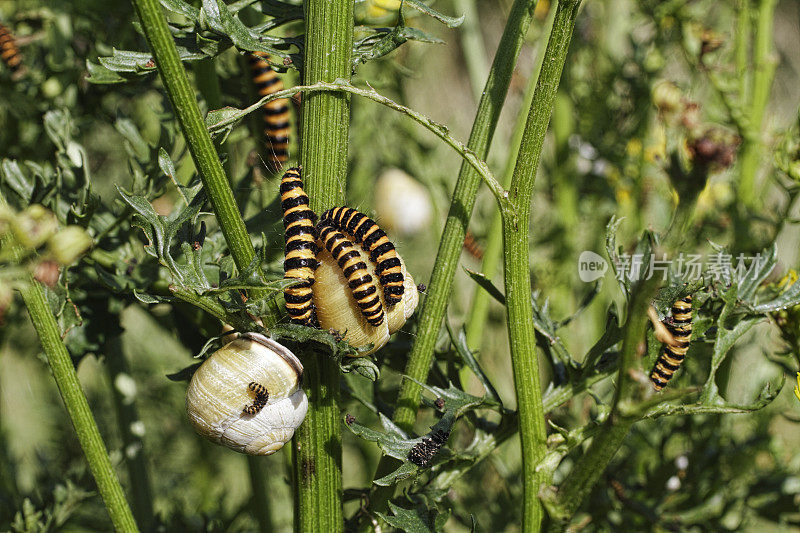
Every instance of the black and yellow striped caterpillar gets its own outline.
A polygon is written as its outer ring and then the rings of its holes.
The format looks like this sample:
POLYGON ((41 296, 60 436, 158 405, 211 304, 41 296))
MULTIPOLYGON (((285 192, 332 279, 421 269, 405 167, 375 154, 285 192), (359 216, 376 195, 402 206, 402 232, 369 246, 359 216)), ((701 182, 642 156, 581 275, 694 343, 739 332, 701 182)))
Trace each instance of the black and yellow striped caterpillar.
MULTIPOLYGON (((288 153, 290 129, 288 99, 280 98, 263 104, 265 127, 264 131, 267 142, 267 165, 270 171, 279 172, 288 159, 288 153)), ((259 96, 265 97, 284 89, 283 82, 267 61, 269 57, 265 52, 254 52, 249 55, 249 61, 255 87, 259 96)))
POLYGON ((22 59, 19 49, 16 44, 15 39, 9 30, 4 25, 0 24, 0 59, 12 72, 16 72, 20 68, 22 59))
POLYGON ((252 404, 247 406, 243 409, 243 413, 249 415, 255 415, 265 406, 269 399, 269 394, 266 387, 256 382, 249 382, 248 389, 254 393, 254 400, 252 404))
POLYGON ((413 280, 386 234, 369 217, 348 208, 329 210, 316 226, 316 217, 309 207, 309 199, 302 188, 301 169, 297 167, 288 170, 283 176, 280 187, 286 240, 284 268, 285 278, 299 280, 298 284, 284 290, 287 311, 292 322, 335 332, 352 346, 362 349, 352 355, 368 355, 384 346, 391 335, 400 329, 416 308, 419 297, 413 280))
POLYGON ((663 349, 650 375, 650 379, 655 389, 659 391, 663 389, 674 374, 680 367, 683 362, 689 346, 692 332, 692 296, 689 295, 674 302, 671 310, 672 316, 663 322, 674 338, 675 344, 665 344, 663 349))
POLYGON ((345 233, 364 248, 376 266, 376 273, 384 292, 384 297, 388 306, 393 306, 402 300, 404 289, 404 276, 402 272, 401 264, 394 246, 385 234, 372 219, 354 209, 347 207, 337 207, 324 212, 321 218, 321 224, 328 224, 345 233))
POLYGON ((426 467, 446 442, 449 437, 449 432, 442 430, 436 430, 428 436, 423 437, 422 441, 414 445, 411 449, 408 455, 408 460, 420 467, 426 467))
POLYGON ((285 234, 285 255, 284 266, 285 278, 300 280, 298 284, 284 289, 286 308, 292 322, 312 326, 316 326, 316 318, 312 298, 312 286, 315 280, 314 272, 318 265, 316 257, 318 250, 315 224, 316 216, 309 206, 309 199, 302 187, 301 170, 298 166, 288 170, 282 178, 280 188, 285 234))
POLYGON ((326 249, 337 262, 348 282, 349 287, 362 313, 369 323, 374 326, 378 326, 384 321, 384 311, 378 293, 375 281, 367 269, 367 265, 361 259, 361 255, 350 240, 346 238, 343 234, 331 225, 321 222, 317 228, 318 234, 326 249))

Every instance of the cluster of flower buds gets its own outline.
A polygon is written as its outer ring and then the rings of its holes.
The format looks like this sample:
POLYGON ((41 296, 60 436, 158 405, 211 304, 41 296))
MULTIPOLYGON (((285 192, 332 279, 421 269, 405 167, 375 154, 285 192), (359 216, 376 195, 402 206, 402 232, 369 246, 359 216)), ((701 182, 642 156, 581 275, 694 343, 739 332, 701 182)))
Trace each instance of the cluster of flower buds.
POLYGON ((697 103, 685 98, 678 87, 669 82, 660 82, 653 87, 652 100, 665 124, 682 130, 689 159, 695 164, 704 166, 716 171, 725 169, 732 165, 741 140, 737 135, 717 127, 710 126, 702 121, 700 107, 697 103))
POLYGON ((43 206, 34 204, 19 212, 7 206, 0 207, 0 266, 23 267, 23 270, 9 269, 9 272, 17 272, 17 276, 27 269, 40 281, 51 286, 57 282, 60 268, 74 263, 92 244, 92 239, 82 227, 72 225, 61 228, 55 215, 43 206))

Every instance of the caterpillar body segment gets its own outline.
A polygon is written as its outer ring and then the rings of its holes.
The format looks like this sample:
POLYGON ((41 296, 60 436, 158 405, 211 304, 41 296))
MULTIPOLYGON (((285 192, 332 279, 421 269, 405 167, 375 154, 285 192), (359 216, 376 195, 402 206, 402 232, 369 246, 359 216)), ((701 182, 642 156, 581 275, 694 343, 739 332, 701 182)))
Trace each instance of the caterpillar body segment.
POLYGON ((248 389, 254 393, 257 399, 260 397, 264 397, 267 401, 269 396, 267 389, 262 385, 256 382, 249 382, 248 389))
POLYGON ((250 382, 248 386, 249 390, 254 393, 255 397, 252 404, 247 406, 243 409, 243 413, 247 415, 255 415, 266 405, 269 399, 269 394, 266 387, 256 382, 250 382))
POLYGON ((288 169, 281 181, 280 190, 285 232, 285 257, 284 264, 285 278, 300 280, 298 284, 284 289, 286 308, 292 322, 312 326, 317 325, 312 299, 312 286, 315 280, 315 271, 318 265, 317 256, 318 251, 315 225, 316 216, 309 207, 309 199, 302 187, 301 171, 299 167, 288 169))
POLYGON ((408 455, 408 460, 420 467, 426 467, 446 442, 449 437, 449 432, 441 430, 436 430, 428 436, 423 437, 422 441, 413 446, 408 455))
MULTIPOLYGON (((267 150, 267 164, 271 172, 278 172, 288 160, 288 155, 290 127, 289 99, 279 98, 263 105, 265 127, 264 132, 268 143, 267 150)), ((268 96, 284 89, 283 82, 267 61, 269 56, 262 52, 254 52, 249 55, 249 59, 254 85, 259 96, 263 97, 268 96)))
POLYGON ((332 226, 323 222, 317 228, 320 239, 329 253, 341 268, 360 310, 371 326, 378 327, 384 320, 384 311, 375 282, 360 254, 353 243, 343 234, 332 226))
POLYGON ((659 391, 663 389, 684 361, 690 343, 692 331, 692 297, 689 295, 676 301, 672 307, 672 316, 664 322, 667 328, 675 340, 673 345, 665 344, 663 349, 650 375, 650 379, 655 389, 659 391))
POLYGON ((19 49, 16 44, 16 40, 5 25, 0 24, 0 60, 5 64, 7 68, 13 72, 18 71, 21 65, 22 58, 19 49))
POLYGON ((395 248, 383 230, 370 218, 354 209, 346 207, 338 207, 326 211, 321 218, 321 223, 329 224, 348 235, 356 242, 362 246, 376 266, 375 272, 383 289, 385 299, 387 306, 393 306, 403 299, 404 285, 404 276, 400 260, 395 248))

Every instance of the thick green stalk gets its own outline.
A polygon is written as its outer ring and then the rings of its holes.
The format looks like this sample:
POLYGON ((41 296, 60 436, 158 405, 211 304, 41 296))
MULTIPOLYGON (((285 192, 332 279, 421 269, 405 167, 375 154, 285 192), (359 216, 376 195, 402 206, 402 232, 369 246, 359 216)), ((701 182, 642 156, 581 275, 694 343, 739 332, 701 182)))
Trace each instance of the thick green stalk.
POLYGON ((247 456, 247 460, 252 494, 252 501, 251 506, 252 512, 258 522, 259 530, 263 532, 274 531, 274 527, 272 509, 272 498, 268 488, 269 476, 274 475, 274 472, 270 472, 270 465, 274 468, 279 461, 279 458, 274 456, 269 458, 253 456, 247 456))
POLYGON ((734 55, 737 79, 739 80, 739 101, 742 102, 748 101, 749 80, 751 76, 748 66, 749 47, 751 41, 750 16, 750 0, 738 0, 736 7, 737 18, 736 21, 736 29, 734 43, 734 55))
POLYGON ((142 424, 135 403, 135 397, 129 399, 118 385, 120 379, 131 378, 121 337, 117 335, 110 338, 105 344, 106 362, 106 367, 111 387, 119 428, 121 434, 124 454, 130 483, 131 501, 137 521, 146 532, 154 527, 153 498, 147 461, 147 457, 144 450, 142 435, 136 428, 142 424))
MULTIPOLYGON (((472 303, 465 327, 467 344, 471 350, 479 350, 485 337, 484 328, 488 316, 491 298, 487 291, 476 287, 472 303)), ((497 272, 503 248, 502 241, 502 225, 501 210, 497 208, 494 212, 487 235, 481 272, 491 280, 497 272)), ((512 133, 506 165, 501 184, 505 188, 509 188, 526 123, 526 116, 524 112, 519 114, 512 133)), ((544 45, 537 57, 537 64, 530 76, 520 109, 524 110, 530 108, 541 68, 544 55, 544 45)), ((546 42, 549 38, 556 9, 550 9, 541 36, 542 41, 546 42)))
MULTIPOLYGON (((478 173, 465 161, 461 167, 429 283, 429 288, 421 308, 417 336, 404 373, 418 381, 425 381, 433 360, 433 350, 445 312, 466 231, 480 181, 478 173)), ((531 21, 536 2, 531 0, 515 0, 487 80, 467 146, 481 159, 485 159, 504 103, 512 73, 521 47, 531 21)), ((405 431, 412 431, 420 401, 421 387, 414 381, 406 379, 402 384, 393 420, 405 431)))
MULTIPOLYGON (((132 0, 137 12, 164 86, 203 184, 204 190, 209 199, 234 261, 240 271, 247 267, 255 256, 255 252, 222 165, 200 112, 194 91, 190 85, 164 14, 158 0, 132 0)), ((264 317, 267 327, 278 320, 277 307, 272 306, 270 316, 264 317)))
POLYGON ((756 191, 756 176, 763 157, 763 144, 762 140, 763 118, 774 76, 776 61, 772 54, 772 44, 774 11, 777 0, 760 0, 757 12, 757 24, 753 49, 753 72, 749 94, 750 98, 747 113, 750 130, 745 132, 740 163, 740 178, 738 190, 738 199, 746 205, 753 207, 759 205, 759 195, 756 191))
MULTIPOLYGON (((418 381, 425 381, 433 361, 433 350, 447 305, 470 217, 481 178, 479 173, 466 159, 462 163, 425 298, 421 307, 417 334, 404 373, 418 381)), ((506 96, 513 71, 531 21, 536 4, 536 0, 515 0, 497 50, 478 108, 467 147, 480 161, 486 158, 506 96)), ((420 403, 421 387, 414 381, 406 379, 402 383, 393 419, 404 431, 411 432, 420 403)), ((394 487, 376 487, 370 499, 369 509, 385 512, 386 502, 392 495, 394 487)), ((376 470, 375 479, 391 472, 397 460, 383 455, 376 470)))
POLYGON ((71 358, 62 340, 57 323, 48 305, 42 286, 31 277, 25 288, 20 291, 42 346, 79 441, 115 529, 122 532, 134 532, 138 529, 129 505, 109 459, 107 451, 79 381, 71 358))
POLYGON ((551 514, 550 531, 560 531, 575 513, 583 500, 600 477, 619 448, 631 427, 640 418, 625 413, 624 406, 635 392, 637 386, 630 374, 630 370, 635 368, 642 355, 647 324, 647 309, 655 293, 655 281, 652 280, 635 288, 624 327, 622 348, 613 408, 604 424, 604 428, 595 437, 587 450, 574 466, 560 487, 553 503, 547 507, 551 514))
MULTIPOLYGON (((334 532, 343 530, 341 454, 341 423, 338 405, 340 396, 338 365, 325 354, 312 353, 305 360, 304 383, 309 396, 309 410, 305 421, 296 433, 294 441, 295 505, 294 531, 334 532)), ((347 163, 350 95, 331 91, 304 95, 302 103, 301 156, 305 189, 309 195, 312 209, 318 212, 344 203, 347 163)), ((353 41, 353 0, 307 0, 304 4, 306 29, 303 83, 310 84, 320 81, 332 82, 338 79, 349 80, 351 75, 351 53, 353 41)))
POLYGON ((509 197, 517 211, 516 219, 503 216, 503 227, 505 288, 508 319, 508 330, 517 401, 522 452, 524 488, 522 531, 538 531, 544 514, 537 494, 541 485, 547 481, 545 473, 536 470, 546 451, 546 433, 532 309, 529 257, 529 220, 534 183, 543 145, 581 0, 561 0, 558 4, 552 31, 545 51, 542 69, 537 84, 512 178, 509 197))
POLYGON ((461 40, 461 46, 472 91, 476 98, 480 98, 482 88, 489 73, 484 43, 478 10, 475 0, 454 0, 455 13, 461 13, 464 17, 464 21, 459 29, 461 40))

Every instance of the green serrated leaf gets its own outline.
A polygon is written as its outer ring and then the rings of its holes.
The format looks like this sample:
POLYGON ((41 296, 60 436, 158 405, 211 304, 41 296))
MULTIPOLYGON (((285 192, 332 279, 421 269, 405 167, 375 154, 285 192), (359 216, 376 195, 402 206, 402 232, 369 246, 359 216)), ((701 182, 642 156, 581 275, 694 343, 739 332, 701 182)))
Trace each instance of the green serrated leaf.
POLYGON ((89 61, 88 60, 86 64, 89 75, 86 79, 89 83, 96 84, 114 84, 126 82, 126 78, 100 64, 89 61))
POLYGON ((394 515, 387 515, 380 513, 376 513, 390 525, 407 533, 435 533, 443 531, 444 524, 449 518, 449 511, 445 513, 440 513, 439 509, 427 509, 422 506, 418 506, 413 509, 406 509, 389 502, 389 507, 394 515))
POLYGON ((160 0, 160 4, 168 11, 181 15, 192 21, 197 20, 200 14, 200 9, 192 5, 181 0, 160 0))
POLYGON ((30 202, 35 188, 34 182, 27 177, 20 167, 18 161, 4 158, 0 166, 0 170, 2 170, 3 183, 7 185, 25 201, 30 202))
POLYGON ((504 306, 506 305, 506 300, 504 294, 482 273, 477 272, 465 267, 464 268, 465 271, 469 276, 474 281, 500 304, 504 306))
POLYGON ((402 5, 410 7, 427 15, 430 16, 449 27, 454 28, 460 26, 463 22, 465 17, 463 15, 459 17, 453 17, 442 14, 425 4, 419 0, 404 0, 402 5))
POLYGON ((463 327, 457 336, 450 325, 446 320, 445 323, 452 345, 456 348, 456 352, 475 375, 483 386, 488 397, 502 407, 502 402, 495 388, 480 366, 477 360, 469 349, 466 342, 466 335, 463 327))
POLYGON ((431 386, 404 375, 404 378, 413 381, 429 392, 444 400, 444 405, 441 409, 448 411, 454 411, 456 417, 461 416, 464 412, 482 405, 490 406, 497 405, 494 401, 481 398, 471 395, 457 388, 450 382, 448 389, 443 389, 435 386, 431 386))

